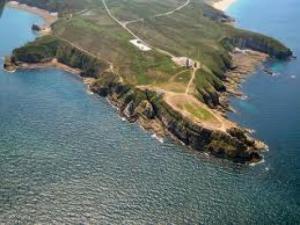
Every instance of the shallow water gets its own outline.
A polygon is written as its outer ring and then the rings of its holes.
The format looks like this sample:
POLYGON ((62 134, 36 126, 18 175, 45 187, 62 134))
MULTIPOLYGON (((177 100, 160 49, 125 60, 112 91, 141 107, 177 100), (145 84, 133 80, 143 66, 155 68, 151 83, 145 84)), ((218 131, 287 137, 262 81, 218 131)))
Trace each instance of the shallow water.
MULTIPOLYGON (((162 144, 135 124, 124 122, 104 99, 87 93, 86 88, 76 76, 57 70, 20 71, 14 74, 0 73, 0 224, 160 224, 296 224, 300 221, 299 208, 299 143, 299 101, 297 101, 299 79, 290 80, 288 76, 280 76, 275 79, 259 73, 255 74, 243 87, 249 97, 247 101, 234 100, 234 105, 239 112, 233 118, 257 131, 256 135, 270 143, 271 150, 266 155, 266 163, 252 167, 239 166, 233 163, 190 151, 167 140, 162 144)), ((7 8, 0 21, 0 56, 8 54, 13 48, 33 39, 34 35, 30 30, 31 23, 41 21, 37 16, 7 8)), ((299 71, 296 61, 288 64, 273 64, 283 71, 299 71)), ((236 11, 232 7, 232 14, 243 9, 244 5, 237 6, 236 11)), ((293 42, 286 38, 287 43, 296 43, 292 47, 296 48, 297 41, 293 42)), ((242 20, 242 15, 236 15, 242 20)))

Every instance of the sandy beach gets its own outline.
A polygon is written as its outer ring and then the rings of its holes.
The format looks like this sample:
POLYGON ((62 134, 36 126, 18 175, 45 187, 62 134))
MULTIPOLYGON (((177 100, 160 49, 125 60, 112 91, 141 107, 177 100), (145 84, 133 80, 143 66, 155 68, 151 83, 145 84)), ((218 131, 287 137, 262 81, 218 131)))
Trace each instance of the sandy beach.
POLYGON ((43 18, 45 27, 46 26, 50 26, 53 23, 58 19, 58 17, 57 13, 51 13, 45 10, 34 7, 29 6, 25 4, 20 4, 19 2, 15 1, 9 1, 7 4, 7 6, 13 8, 30 12, 35 14, 38 15, 43 18))
POLYGON ((219 10, 224 11, 226 11, 231 5, 232 4, 237 0, 221 0, 219 1, 214 3, 213 6, 214 7, 219 10))

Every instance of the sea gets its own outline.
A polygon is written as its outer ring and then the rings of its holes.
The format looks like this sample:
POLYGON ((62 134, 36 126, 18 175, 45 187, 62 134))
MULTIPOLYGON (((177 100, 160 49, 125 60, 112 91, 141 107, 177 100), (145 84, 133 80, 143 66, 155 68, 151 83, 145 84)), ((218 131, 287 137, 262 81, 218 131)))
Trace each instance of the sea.
MULTIPOLYGON (((255 137, 265 141, 269 146, 269 151, 264 154, 264 162, 256 165, 241 165, 190 150, 167 139, 158 141, 153 134, 145 131, 136 124, 131 124, 123 120, 104 98, 91 94, 79 78, 72 74, 55 69, 24 70, 11 74, 0 70, 0 225, 64 224, 145 225, 293 225, 300 224, 300 63, 298 58, 287 62, 271 61, 266 62, 265 66, 275 72, 275 76, 267 75, 260 67, 241 86, 241 90, 249 97, 244 99, 232 98, 231 102, 237 113, 227 115, 233 120, 248 128, 252 129, 255 137)), ((227 13, 236 18, 236 26, 276 37, 292 49, 296 55, 300 55, 300 0, 238 0, 229 8, 227 13)), ((30 30, 32 23, 41 23, 42 19, 36 15, 10 8, 5 8, 0 19, 0 63, 3 64, 3 57, 10 54, 13 49, 33 40, 37 35, 30 30)))

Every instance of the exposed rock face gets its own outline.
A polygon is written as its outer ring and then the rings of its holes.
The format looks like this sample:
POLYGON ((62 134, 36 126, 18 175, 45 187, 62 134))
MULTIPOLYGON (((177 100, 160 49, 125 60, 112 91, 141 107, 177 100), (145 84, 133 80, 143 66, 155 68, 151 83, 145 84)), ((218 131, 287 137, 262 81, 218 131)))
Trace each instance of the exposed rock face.
MULTIPOLYGON (((266 41, 266 39, 260 38, 254 38, 250 36, 239 37, 237 36, 238 37, 233 37, 230 41, 233 45, 241 49, 250 49, 256 51, 265 53, 271 56, 272 57, 279 59, 286 59, 290 58, 293 54, 291 50, 282 46, 278 47, 275 47, 275 45, 278 45, 277 41, 266 41)), ((273 39, 268 39, 271 40, 273 39)))
POLYGON ((156 115, 156 114, 152 105, 149 101, 145 100, 141 102, 135 110, 136 115, 138 115, 146 117, 148 119, 154 119, 156 115))
POLYGON ((143 94, 137 90, 133 90, 119 83, 111 83, 105 87, 97 84, 92 87, 93 91, 107 97, 120 109, 120 113, 124 114, 131 121, 135 121, 140 117, 147 118, 148 123, 159 120, 164 130, 165 129, 180 141, 198 151, 205 151, 210 152, 217 157, 226 158, 234 161, 243 163, 248 162, 257 161, 261 159, 259 152, 260 150, 256 144, 256 141, 246 135, 246 131, 237 128, 229 130, 226 132, 212 130, 202 127, 191 122, 184 118, 163 102, 162 98, 151 92, 147 91, 143 94))
POLYGON ((13 58, 7 57, 6 56, 3 67, 4 69, 5 70, 9 72, 14 72, 16 70, 16 66, 14 61, 13 58))
POLYGON ((35 31, 40 32, 42 29, 39 25, 35 24, 32 25, 32 30, 35 31))
POLYGON ((133 101, 130 101, 127 105, 123 111, 123 113, 127 118, 131 118, 134 114, 135 110, 133 101))
POLYGON ((210 5, 208 4, 204 4, 203 7, 203 15, 209 18, 214 21, 225 23, 229 23, 234 22, 234 18, 231 17, 227 15, 222 11, 216 9, 210 5))
MULTIPOLYGON (((194 123, 183 117, 164 102, 163 97, 156 93, 146 90, 142 90, 120 82, 119 76, 111 72, 106 72, 107 65, 79 50, 65 43, 49 37, 46 48, 44 41, 41 45, 34 43, 27 45, 27 49, 22 48, 14 51, 14 56, 17 61, 24 61, 30 63, 57 58, 61 63, 81 69, 81 75, 95 77, 96 81, 91 87, 91 90, 100 95, 109 98, 113 104, 117 106, 122 114, 126 116, 131 122, 138 120, 143 122, 143 127, 147 127, 147 124, 155 123, 156 131, 160 129, 166 130, 177 139, 196 150, 210 152, 218 157, 226 158, 235 161, 244 163, 261 160, 260 151, 264 146, 248 136, 246 131, 238 128, 232 129, 226 131, 213 130, 194 123)), ((232 39, 231 43, 245 47, 257 48, 259 50, 268 52, 277 57, 284 57, 292 54, 283 48, 273 49, 270 44, 246 38, 247 39, 232 39)), ((211 93, 206 95, 208 97, 204 101, 213 106, 219 104, 219 100, 218 96, 211 93)), ((220 86, 216 91, 221 91, 225 88, 220 86)), ((152 129, 154 126, 148 126, 152 129)))

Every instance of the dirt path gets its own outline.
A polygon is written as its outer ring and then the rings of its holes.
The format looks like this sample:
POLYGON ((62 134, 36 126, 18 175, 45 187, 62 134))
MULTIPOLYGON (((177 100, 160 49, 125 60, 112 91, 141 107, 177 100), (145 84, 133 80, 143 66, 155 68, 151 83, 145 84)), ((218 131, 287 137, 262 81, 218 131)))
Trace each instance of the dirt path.
POLYGON ((187 96, 190 92, 190 90, 194 82, 196 76, 196 72, 199 71, 197 70, 201 68, 201 66, 200 62, 194 62, 195 65, 195 63, 197 64, 196 68, 193 64, 193 69, 191 78, 187 86, 185 93, 187 96))
MULTIPOLYGON (((167 103, 173 108, 179 112, 184 116, 191 118, 193 122, 200 123, 209 128, 219 130, 226 132, 227 129, 235 126, 235 124, 222 117, 219 113, 209 108, 208 106, 201 102, 192 95, 190 93, 191 88, 194 82, 196 76, 196 72, 202 67, 201 63, 197 61, 194 61, 193 69, 191 78, 186 88, 185 93, 180 94, 173 92, 167 91, 163 89, 157 87, 147 86, 137 86, 138 88, 143 89, 151 89, 156 91, 156 92, 164 94, 164 98, 167 103), (177 103, 178 98, 180 102, 189 102, 192 104, 202 108, 206 110, 212 114, 215 119, 212 121, 201 121, 193 116, 188 112, 177 107, 177 103)), ((147 45, 150 46, 138 36, 127 27, 127 24, 144 20, 140 19, 135 21, 122 22, 112 15, 112 14, 106 3, 106 0, 102 0, 104 6, 108 15, 125 30, 129 33, 135 38, 142 41, 147 45)), ((174 10, 161 14, 155 15, 158 17, 169 15, 176 12, 189 5, 190 1, 191 0, 187 0, 186 3, 179 7, 174 10)), ((154 48, 159 52, 172 58, 176 57, 171 53, 162 49, 154 48)))
POLYGON ((191 95, 172 93, 174 92, 165 92, 164 95, 164 99, 166 103, 167 103, 174 109, 180 113, 184 116, 191 119, 194 123, 198 123, 210 129, 223 131, 224 133, 228 129, 236 126, 234 123, 228 120, 223 117, 217 112, 215 110, 211 109, 205 104, 201 102, 193 96, 191 95), (184 104, 185 103, 189 103, 200 108, 202 108, 209 112, 209 113, 213 115, 213 119, 206 121, 201 120, 198 118, 194 116, 189 112, 185 110, 182 110, 178 105, 184 104))
POLYGON ((180 6, 173 10, 163 13, 152 16, 154 17, 161 17, 171 15, 176 12, 181 10, 190 4, 190 0, 187 0, 184 4, 180 6))
MULTIPOLYGON (((153 47, 148 43, 141 38, 128 28, 127 25, 134 22, 142 21, 145 19, 140 19, 133 21, 131 21, 123 22, 119 20, 114 16, 112 14, 106 3, 106 0, 102 0, 102 2, 108 15, 125 30, 130 34, 136 39, 140 40, 141 41, 150 47, 155 49, 157 51, 172 58, 175 57, 177 57, 173 55, 173 54, 165 50, 158 48, 153 47)), ((188 0, 185 4, 177 8, 177 10, 173 10, 169 12, 173 12, 171 14, 179 10, 178 8, 182 9, 183 8, 190 3, 190 0, 188 0)))
POLYGON ((145 43, 147 42, 145 42, 133 32, 128 28, 127 29, 126 23, 124 23, 119 20, 114 16, 112 14, 106 3, 106 0, 102 0, 102 2, 104 6, 107 13, 111 19, 112 19, 117 23, 124 29, 129 33, 136 39, 143 41, 145 43))
MULTIPOLYGON (((179 6, 173 10, 158 14, 157 14, 151 17, 153 17, 154 18, 166 16, 171 15, 176 12, 181 10, 186 7, 186 6, 190 4, 190 0, 187 0, 184 4, 179 6)), ((144 20, 144 18, 140 18, 140 19, 133 20, 124 22, 120 22, 125 26, 126 26, 132 23, 141 22, 145 21, 144 20)))

